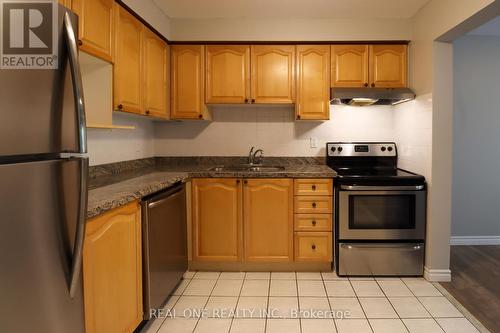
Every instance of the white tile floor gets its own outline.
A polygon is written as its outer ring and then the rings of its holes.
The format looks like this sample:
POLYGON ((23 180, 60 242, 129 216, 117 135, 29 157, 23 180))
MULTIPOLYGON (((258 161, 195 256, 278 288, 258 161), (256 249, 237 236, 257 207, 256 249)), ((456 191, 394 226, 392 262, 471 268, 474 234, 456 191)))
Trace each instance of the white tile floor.
POLYGON ((474 333, 480 332, 430 283, 421 278, 383 278, 379 279, 367 278, 339 278, 333 273, 273 273, 187 272, 184 279, 165 307, 166 316, 153 321, 140 333, 198 333, 202 332, 215 333, 318 333, 328 332, 349 333, 474 333))

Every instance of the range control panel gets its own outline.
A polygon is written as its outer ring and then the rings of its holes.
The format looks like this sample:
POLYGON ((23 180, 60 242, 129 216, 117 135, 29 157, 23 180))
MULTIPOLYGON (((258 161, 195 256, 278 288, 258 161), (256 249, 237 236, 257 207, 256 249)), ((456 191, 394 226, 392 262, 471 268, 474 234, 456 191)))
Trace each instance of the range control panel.
POLYGON ((391 142, 383 143, 337 143, 333 142, 331 143, 327 143, 327 156, 344 157, 360 157, 364 156, 381 157, 393 157, 397 156, 397 151, 396 144, 391 142))

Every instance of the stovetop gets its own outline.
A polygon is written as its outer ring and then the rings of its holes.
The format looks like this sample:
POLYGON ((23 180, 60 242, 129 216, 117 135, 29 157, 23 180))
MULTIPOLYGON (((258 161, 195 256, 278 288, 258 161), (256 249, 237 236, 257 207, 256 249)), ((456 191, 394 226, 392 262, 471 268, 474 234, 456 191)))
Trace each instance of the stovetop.
POLYGON ((332 142, 327 144, 327 156, 326 161, 328 166, 338 173, 337 183, 353 185, 363 184, 364 185, 421 185, 425 184, 425 178, 422 176, 397 167, 397 148, 395 143, 390 142, 368 143, 352 143, 332 142))

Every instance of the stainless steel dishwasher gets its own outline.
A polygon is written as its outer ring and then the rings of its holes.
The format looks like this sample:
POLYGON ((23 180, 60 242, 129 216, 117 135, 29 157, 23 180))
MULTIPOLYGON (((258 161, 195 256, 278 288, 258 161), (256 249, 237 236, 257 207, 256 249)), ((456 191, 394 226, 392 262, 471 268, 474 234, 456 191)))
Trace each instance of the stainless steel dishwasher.
POLYGON ((162 308, 164 304, 181 280, 188 264, 187 255, 186 195, 184 184, 180 183, 168 189, 145 198, 142 203, 143 253, 143 264, 144 320, 150 320, 152 311, 162 308))

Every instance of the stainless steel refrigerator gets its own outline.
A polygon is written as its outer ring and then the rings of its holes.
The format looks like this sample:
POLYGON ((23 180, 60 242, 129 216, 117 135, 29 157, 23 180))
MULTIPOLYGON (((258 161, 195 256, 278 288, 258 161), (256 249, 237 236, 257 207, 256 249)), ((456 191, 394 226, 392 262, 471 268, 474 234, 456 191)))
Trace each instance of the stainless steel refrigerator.
POLYGON ((84 333, 84 311, 81 272, 83 242, 87 201, 87 171, 85 113, 76 41, 77 31, 77 16, 60 5, 57 10, 58 22, 58 56, 59 66, 58 70, 38 69, 0 69, 0 283, 0 332, 13 333, 35 332, 42 333, 84 333))

